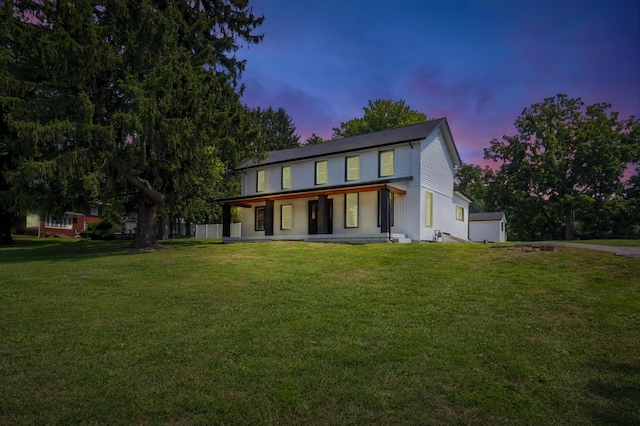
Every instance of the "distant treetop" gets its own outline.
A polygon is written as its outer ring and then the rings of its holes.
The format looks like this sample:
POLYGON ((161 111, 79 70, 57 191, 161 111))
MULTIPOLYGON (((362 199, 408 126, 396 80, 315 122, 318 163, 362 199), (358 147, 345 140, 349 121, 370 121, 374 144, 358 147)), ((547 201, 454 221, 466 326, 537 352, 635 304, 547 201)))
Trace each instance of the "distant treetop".
POLYGON ((376 99, 375 101, 368 100, 368 107, 364 107, 364 116, 340 123, 340 127, 334 127, 332 138, 335 139, 370 133, 383 130, 396 128, 428 121, 426 114, 413 110, 407 105, 404 100, 397 101, 376 99))

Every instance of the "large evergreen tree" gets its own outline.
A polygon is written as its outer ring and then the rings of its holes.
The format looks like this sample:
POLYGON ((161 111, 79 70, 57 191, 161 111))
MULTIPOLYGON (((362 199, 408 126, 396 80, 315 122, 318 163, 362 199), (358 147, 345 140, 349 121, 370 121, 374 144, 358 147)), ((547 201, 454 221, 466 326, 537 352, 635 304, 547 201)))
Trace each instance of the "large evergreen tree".
POLYGON ((264 109, 258 107, 250 111, 258 126, 258 133, 255 142, 261 145, 267 151, 279 150, 300 147, 300 136, 296 134, 296 128, 290 115, 282 108, 275 110, 271 107, 264 109))
POLYGON ((264 18, 255 17, 246 0, 82 0, 47 2, 8 0, 2 7, 0 38, 0 60, 4 72, 0 79, 0 102, 5 109, 8 130, 16 135, 17 163, 4 173, 10 196, 25 195, 15 205, 16 209, 38 206, 50 207, 63 205, 74 199, 138 192, 138 232, 133 246, 144 247, 157 244, 153 227, 159 205, 168 210, 189 209, 193 200, 219 185, 225 167, 246 159, 247 149, 253 149, 246 135, 251 125, 239 100, 240 90, 236 83, 245 63, 234 57, 240 43, 258 43, 262 37, 253 33, 264 18))

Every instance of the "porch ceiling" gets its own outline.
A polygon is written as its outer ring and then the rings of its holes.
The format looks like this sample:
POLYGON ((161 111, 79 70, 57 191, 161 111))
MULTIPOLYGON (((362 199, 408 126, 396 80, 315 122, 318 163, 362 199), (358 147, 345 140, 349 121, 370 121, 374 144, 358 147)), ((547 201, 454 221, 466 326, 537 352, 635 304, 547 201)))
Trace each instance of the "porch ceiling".
POLYGON ((387 187, 391 193, 401 195, 405 195, 406 191, 384 183, 378 183, 374 184, 354 186, 336 187, 307 191, 284 193, 263 194, 256 196, 233 199, 219 200, 224 204, 241 207, 251 207, 250 203, 258 203, 268 201, 266 200, 277 201, 315 197, 322 195, 335 195, 351 193, 370 192, 378 191, 383 188, 387 187))

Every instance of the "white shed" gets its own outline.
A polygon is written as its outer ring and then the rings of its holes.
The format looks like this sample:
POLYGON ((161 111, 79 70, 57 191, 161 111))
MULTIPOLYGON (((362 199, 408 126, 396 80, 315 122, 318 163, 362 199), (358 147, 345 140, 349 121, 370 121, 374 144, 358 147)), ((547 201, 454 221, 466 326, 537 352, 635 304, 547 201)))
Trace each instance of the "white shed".
POLYGON ((469 239, 476 242, 507 242, 507 234, 506 230, 507 220, 504 212, 488 212, 486 213, 473 213, 469 215, 469 239))

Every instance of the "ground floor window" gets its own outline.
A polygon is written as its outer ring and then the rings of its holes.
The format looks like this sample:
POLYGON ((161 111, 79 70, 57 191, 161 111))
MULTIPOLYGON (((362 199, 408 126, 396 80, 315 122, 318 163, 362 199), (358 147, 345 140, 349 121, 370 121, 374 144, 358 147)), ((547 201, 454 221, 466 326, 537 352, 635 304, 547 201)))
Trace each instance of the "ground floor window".
POLYGON ((432 221, 433 209, 433 196, 432 192, 428 191, 425 191, 425 226, 428 227, 432 227, 433 225, 432 221))
POLYGON ((464 208, 461 206, 456 206, 456 220, 460 221, 464 221, 464 208))
POLYGON ((345 228, 358 228, 358 213, 359 193, 349 193, 345 195, 345 228))
POLYGON ((258 231, 264 231, 265 229, 265 208, 264 206, 260 206, 255 208, 255 230, 258 231))
POLYGON ((289 203, 289 205, 282 205, 281 208, 281 229, 284 230, 288 230, 292 229, 292 207, 289 203))
POLYGON ((76 218, 67 216, 60 218, 56 218, 53 216, 47 216, 45 222, 45 228, 68 229, 73 229, 73 223, 77 222, 77 218, 74 222, 74 219, 76 218))

